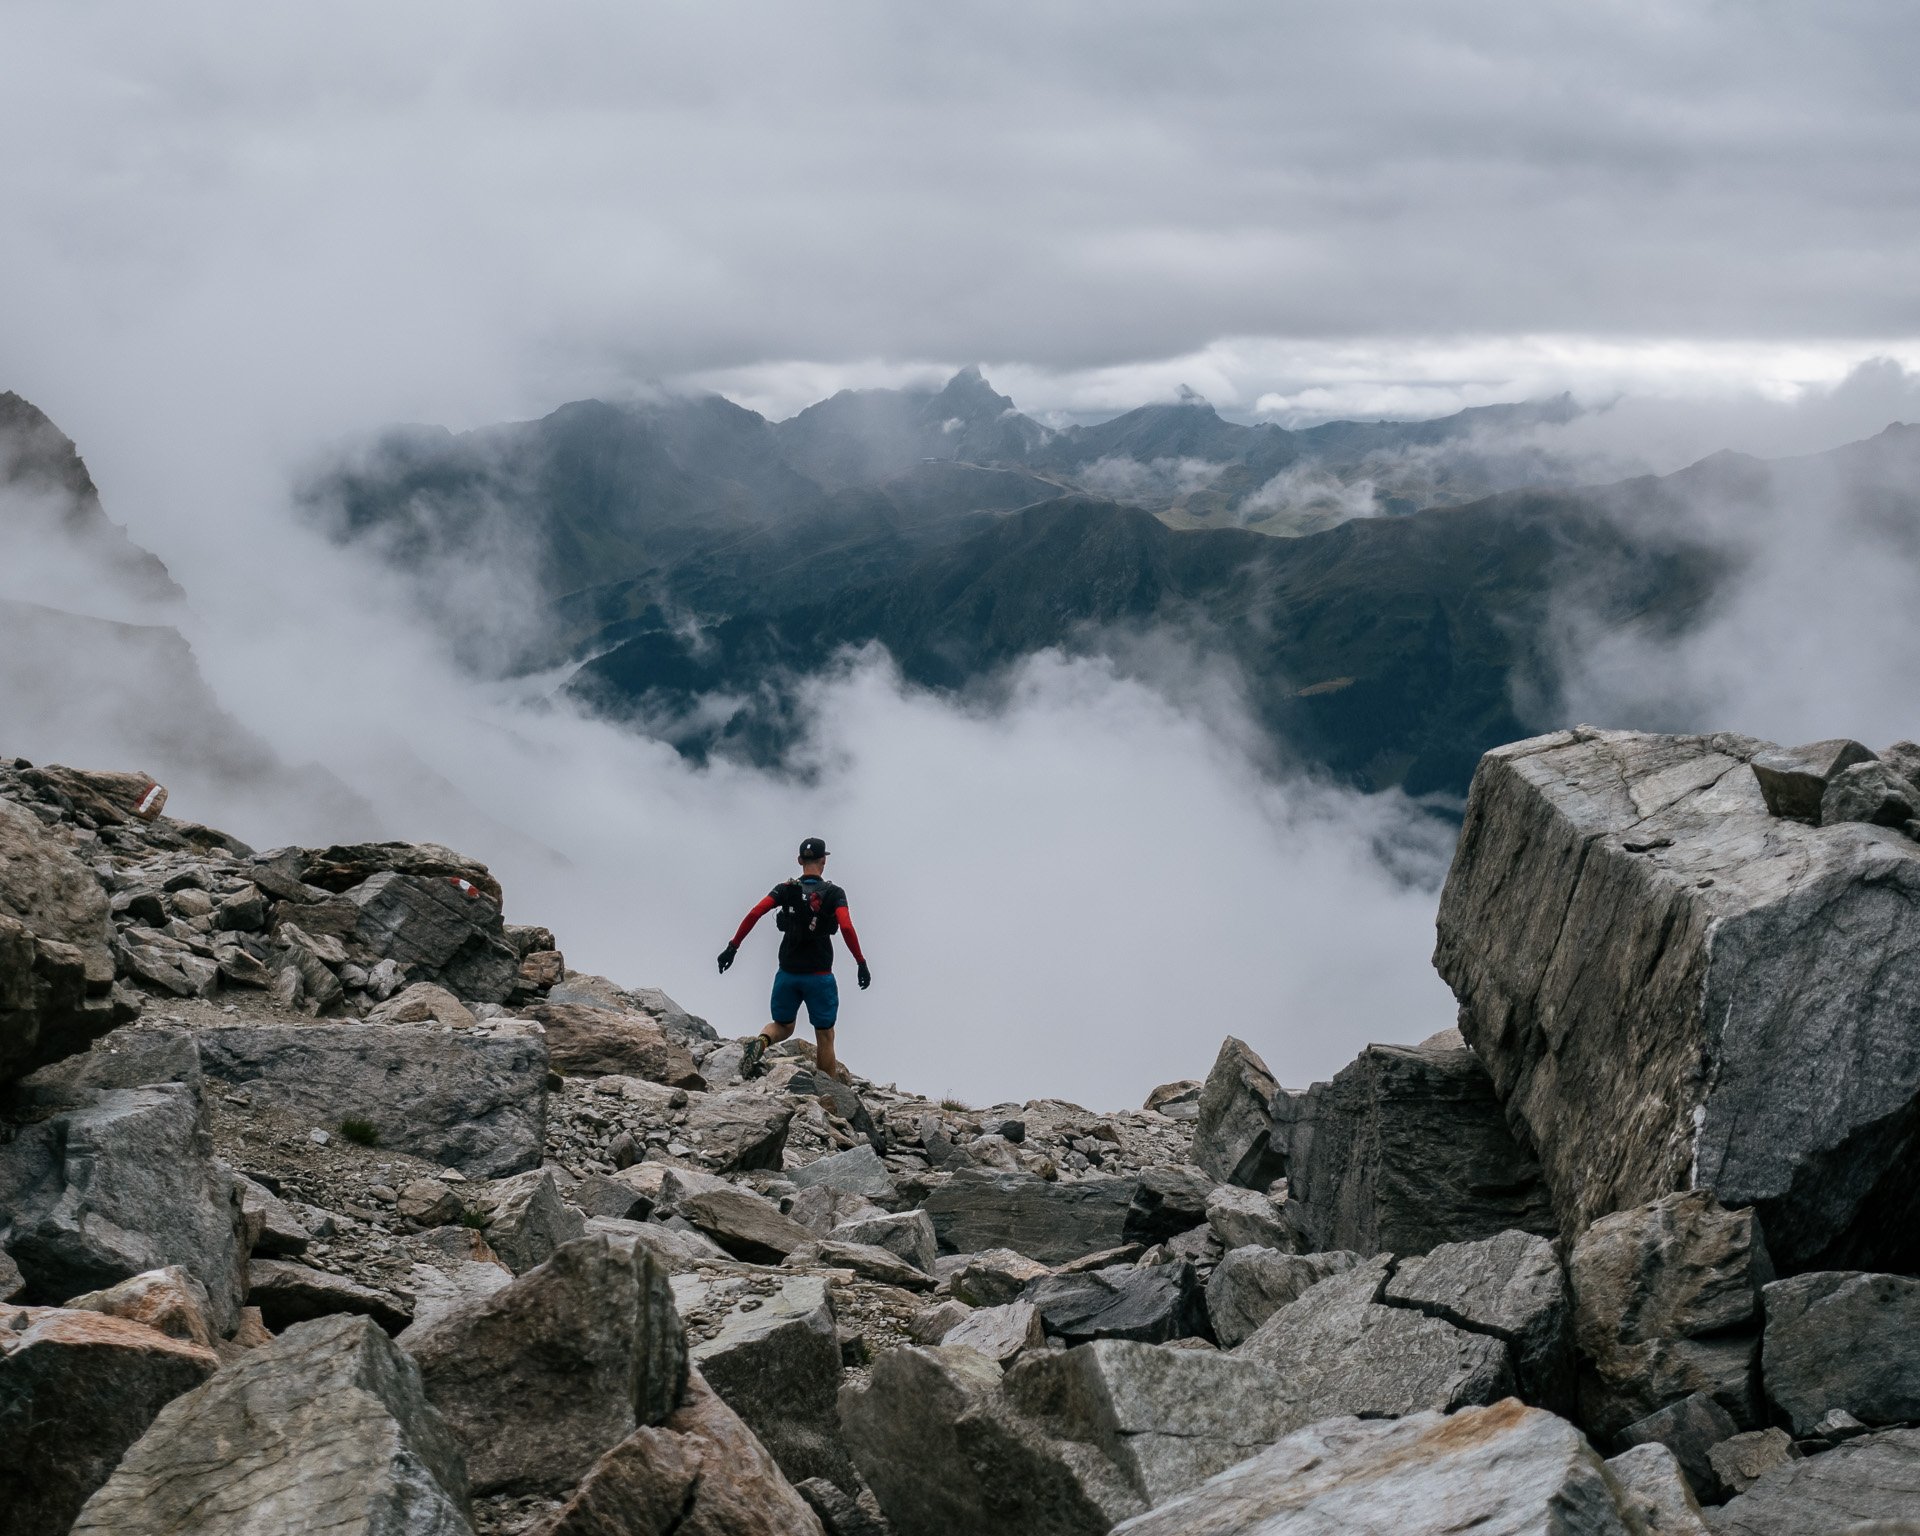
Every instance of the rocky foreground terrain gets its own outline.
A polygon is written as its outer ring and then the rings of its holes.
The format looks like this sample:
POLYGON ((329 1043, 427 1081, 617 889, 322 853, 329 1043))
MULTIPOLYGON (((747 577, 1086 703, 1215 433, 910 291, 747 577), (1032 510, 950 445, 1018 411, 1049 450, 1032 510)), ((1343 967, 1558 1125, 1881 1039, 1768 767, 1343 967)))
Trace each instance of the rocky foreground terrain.
POLYGON ((1284 1089, 1245 1043, 1226 1040, 1205 1079, 1155 1087, 1140 1110, 1105 1114, 1050 1100, 976 1108, 817 1073, 804 1046, 743 1082, 740 1048, 654 992, 571 971, 548 930, 507 924, 489 871, 444 847, 391 843, 257 852, 211 829, 155 815, 144 776, 0 763, 0 1533, 524 1533, 546 1536, 1170 1536, 1174 1535, 1888 1536, 1920 1526, 1920 748, 1574 731, 1505 747, 1482 762, 1440 917, 1436 962, 1461 1001, 1460 1033, 1369 1049, 1330 1082, 1284 1089))

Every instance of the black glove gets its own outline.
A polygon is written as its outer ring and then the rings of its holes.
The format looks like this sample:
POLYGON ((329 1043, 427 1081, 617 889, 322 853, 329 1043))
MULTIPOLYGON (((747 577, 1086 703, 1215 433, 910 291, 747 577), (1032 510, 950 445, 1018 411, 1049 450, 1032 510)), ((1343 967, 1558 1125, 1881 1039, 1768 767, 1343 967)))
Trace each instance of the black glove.
POLYGON ((867 963, 862 961, 858 963, 857 976, 857 982, 860 990, 865 990, 871 985, 871 973, 867 963))
POLYGON ((730 968, 737 955, 737 947, 730 943, 720 953, 717 959, 718 971, 723 974, 730 968))

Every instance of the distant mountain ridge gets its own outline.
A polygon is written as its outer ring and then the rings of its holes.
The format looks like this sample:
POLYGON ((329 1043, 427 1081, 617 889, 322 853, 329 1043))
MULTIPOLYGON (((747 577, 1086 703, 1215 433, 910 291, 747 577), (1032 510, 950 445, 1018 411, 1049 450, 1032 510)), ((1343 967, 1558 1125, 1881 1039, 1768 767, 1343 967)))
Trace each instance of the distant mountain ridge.
POLYGON ((1530 429, 1569 419, 1568 399, 1465 412, 1435 422, 1330 424, 1301 431, 1228 422, 1198 397, 1141 408, 1097 425, 1048 429, 968 369, 937 390, 845 391, 778 424, 711 395, 631 406, 578 402, 541 419, 461 435, 409 428, 315 478, 307 495, 342 541, 374 541, 387 558, 422 571, 422 603, 438 602, 442 562, 511 556, 525 580, 511 603, 533 634, 520 669, 578 662, 569 692, 698 756, 717 751, 776 763, 794 742, 803 685, 846 650, 881 644, 912 683, 951 691, 989 685, 1006 667, 1040 651, 1117 655, 1148 630, 1233 667, 1274 749, 1360 787, 1461 795, 1483 750, 1555 723, 1564 635, 1556 603, 1574 600, 1595 625, 1677 635, 1702 618, 1741 556, 1699 511, 1758 498, 1835 497, 1844 514, 1920 525, 1918 429, 1896 427, 1867 442, 1795 462, 1716 455, 1676 474, 1581 488, 1548 462, 1532 483, 1380 516, 1388 502, 1368 467, 1393 457, 1409 478, 1458 493, 1542 466, 1530 429), (1233 510, 1278 481, 1333 499, 1325 528, 1295 504, 1297 538, 1266 537, 1233 510), (1501 431, 1518 447, 1504 456, 1483 449, 1501 431))

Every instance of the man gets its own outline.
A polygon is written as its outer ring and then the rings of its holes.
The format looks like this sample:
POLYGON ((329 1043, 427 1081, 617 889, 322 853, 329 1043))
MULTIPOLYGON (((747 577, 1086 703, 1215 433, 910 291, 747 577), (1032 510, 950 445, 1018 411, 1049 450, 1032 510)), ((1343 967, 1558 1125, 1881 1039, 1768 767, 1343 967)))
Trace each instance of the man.
POLYGON ((833 971, 833 936, 838 931, 856 961, 858 986, 864 991, 872 979, 852 924, 843 889, 823 878, 828 852, 822 838, 808 837, 799 845, 800 878, 780 883, 750 911, 718 958, 718 970, 724 974, 735 960, 739 946, 764 914, 778 909, 782 934, 771 1000, 771 1023, 748 1043, 741 1070, 747 1078, 761 1074, 766 1050, 792 1036, 803 1001, 816 1037, 816 1062, 828 1077, 838 1076, 833 1032, 837 1021, 838 990, 833 971))

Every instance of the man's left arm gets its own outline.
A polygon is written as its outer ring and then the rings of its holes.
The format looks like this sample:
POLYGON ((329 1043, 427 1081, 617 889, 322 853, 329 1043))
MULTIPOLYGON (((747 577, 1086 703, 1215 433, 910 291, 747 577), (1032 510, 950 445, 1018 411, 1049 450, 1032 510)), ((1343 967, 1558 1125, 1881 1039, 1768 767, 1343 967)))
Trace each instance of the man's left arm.
POLYGON ((852 923, 848 907, 843 901, 836 909, 835 914, 838 928, 857 964, 857 979, 859 987, 864 990, 870 986, 871 978, 870 968, 864 958, 857 935, 852 923))

